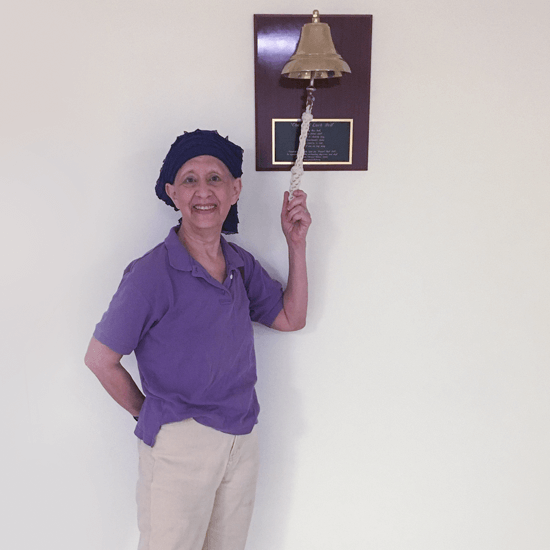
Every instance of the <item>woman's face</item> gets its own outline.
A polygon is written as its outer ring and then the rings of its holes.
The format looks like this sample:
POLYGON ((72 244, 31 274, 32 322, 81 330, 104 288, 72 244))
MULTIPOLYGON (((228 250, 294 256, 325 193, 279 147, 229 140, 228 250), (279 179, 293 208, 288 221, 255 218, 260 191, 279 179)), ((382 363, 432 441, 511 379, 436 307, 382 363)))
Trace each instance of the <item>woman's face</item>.
POLYGON ((237 202, 242 186, 241 179, 233 177, 224 163, 215 157, 207 155, 202 155, 189 160, 178 170, 173 184, 166 184, 166 192, 180 211, 182 216, 182 227, 185 232, 211 230, 220 231, 231 206, 237 202))

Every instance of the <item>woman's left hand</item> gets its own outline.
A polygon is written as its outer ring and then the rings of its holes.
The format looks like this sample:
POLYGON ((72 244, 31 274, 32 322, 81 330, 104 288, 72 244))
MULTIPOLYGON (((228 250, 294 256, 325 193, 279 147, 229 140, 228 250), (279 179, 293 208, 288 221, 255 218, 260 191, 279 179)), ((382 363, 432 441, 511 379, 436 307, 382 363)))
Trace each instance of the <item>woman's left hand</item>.
POLYGON ((293 201, 289 201, 289 192, 285 191, 281 216, 281 223, 283 232, 289 245, 305 244, 306 237, 308 229, 311 224, 311 216, 307 208, 307 196, 305 192, 301 190, 294 191, 293 201))

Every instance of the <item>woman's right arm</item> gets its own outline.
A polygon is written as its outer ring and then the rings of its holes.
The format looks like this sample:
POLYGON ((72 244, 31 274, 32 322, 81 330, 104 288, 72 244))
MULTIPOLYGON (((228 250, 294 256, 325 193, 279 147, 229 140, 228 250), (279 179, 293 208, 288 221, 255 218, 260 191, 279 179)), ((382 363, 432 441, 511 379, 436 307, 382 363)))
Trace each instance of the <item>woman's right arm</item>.
POLYGON ((131 376, 123 367, 120 362, 122 355, 112 350, 92 336, 85 358, 85 363, 96 376, 102 385, 115 401, 134 416, 139 416, 140 411, 145 398, 131 376))

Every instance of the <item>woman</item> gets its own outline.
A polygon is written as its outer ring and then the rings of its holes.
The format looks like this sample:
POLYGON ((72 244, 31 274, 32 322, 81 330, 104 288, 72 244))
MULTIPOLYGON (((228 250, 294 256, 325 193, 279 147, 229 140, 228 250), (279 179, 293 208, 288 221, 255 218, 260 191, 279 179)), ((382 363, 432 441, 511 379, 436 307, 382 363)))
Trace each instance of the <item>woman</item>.
POLYGON ((306 235, 311 221, 304 192, 298 191, 290 203, 286 192, 280 219, 289 250, 289 276, 285 291, 249 253, 220 235, 237 231, 236 204, 242 188, 242 149, 214 131, 197 130, 178 137, 165 158, 156 187, 157 196, 181 212, 181 224, 171 230, 166 240, 127 267, 120 285, 90 342, 85 361, 112 397, 138 420, 137 431, 140 464, 137 494, 141 550, 240 550, 245 544, 253 506, 258 465, 257 435, 255 430, 259 409, 255 391, 256 373, 252 320, 282 331, 295 331, 305 326, 307 306, 306 235), (135 351, 143 394, 120 362, 122 356, 135 351))

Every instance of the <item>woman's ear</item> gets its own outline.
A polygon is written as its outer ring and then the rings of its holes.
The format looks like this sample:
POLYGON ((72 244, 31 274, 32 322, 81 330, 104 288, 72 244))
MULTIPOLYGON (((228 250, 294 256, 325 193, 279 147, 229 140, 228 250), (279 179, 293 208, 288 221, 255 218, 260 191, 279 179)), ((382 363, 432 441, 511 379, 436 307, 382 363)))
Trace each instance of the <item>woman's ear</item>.
POLYGON ((239 178, 235 178, 233 182, 233 192, 234 192, 232 204, 236 204, 240 195, 240 193, 242 189, 242 181, 240 177, 239 178))
POLYGON ((166 193, 168 196, 174 203, 175 205, 174 199, 175 189, 174 185, 170 183, 166 183, 165 185, 165 189, 166 193))

